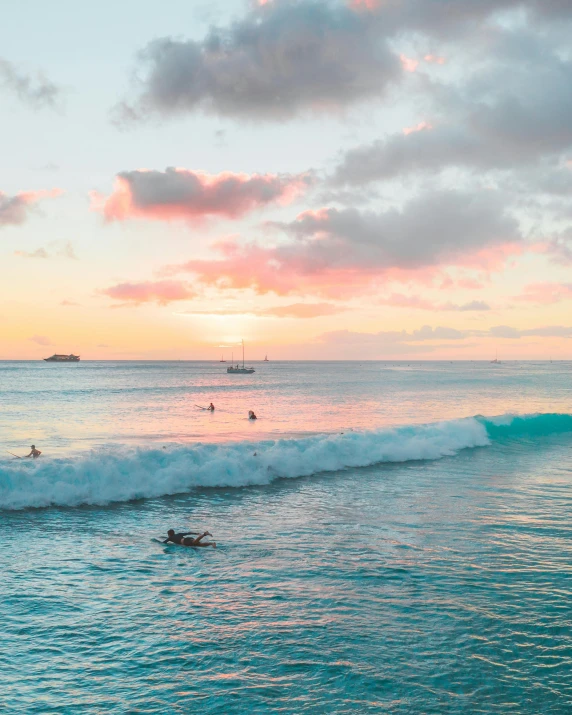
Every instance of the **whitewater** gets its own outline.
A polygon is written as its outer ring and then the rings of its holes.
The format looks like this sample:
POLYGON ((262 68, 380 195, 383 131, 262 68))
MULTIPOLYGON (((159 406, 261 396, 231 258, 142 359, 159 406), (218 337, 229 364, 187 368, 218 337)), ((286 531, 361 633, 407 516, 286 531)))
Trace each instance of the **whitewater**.
POLYGON ((4 713, 259 713, 422 713, 430 715, 479 713, 558 714, 572 710, 572 641, 569 612, 572 595, 572 362, 487 363, 483 362, 256 363, 254 375, 231 376, 216 362, 85 362, 74 365, 0 361, 0 622, 0 710, 4 713), (161 544, 168 529, 212 532, 218 548, 198 550, 161 544), (8 452, 24 456, 33 443, 43 452, 39 460, 15 459, 8 452), (246 419, 250 408, 260 417, 254 423, 246 419), (214 415, 198 408, 213 402, 214 415))
POLYGON ((103 504, 182 493, 198 487, 238 487, 267 484, 278 478, 293 478, 385 463, 436 459, 455 455, 459 450, 490 445, 490 438, 512 438, 572 431, 572 415, 506 415, 491 419, 479 417, 368 432, 354 432, 286 440, 223 444, 198 444, 148 449, 107 449, 71 457, 11 463, 0 466, 0 509, 19 509, 27 507, 74 506, 85 504, 103 504))

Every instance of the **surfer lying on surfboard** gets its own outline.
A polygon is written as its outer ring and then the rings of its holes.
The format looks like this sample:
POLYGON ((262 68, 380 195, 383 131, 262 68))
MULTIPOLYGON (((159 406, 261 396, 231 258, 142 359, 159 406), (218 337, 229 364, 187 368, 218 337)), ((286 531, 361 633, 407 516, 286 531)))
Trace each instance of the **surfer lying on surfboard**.
POLYGON ((203 407, 199 405, 194 405, 197 407, 203 410, 214 412, 215 408, 213 403, 211 402, 209 406, 207 407, 203 407))
POLYGON ((177 533, 172 529, 168 529, 168 538, 163 541, 163 543, 172 543, 185 546, 204 547, 211 546, 216 548, 216 542, 211 542, 201 543, 201 540, 206 536, 213 536, 210 532, 206 531, 200 535, 199 532, 189 532, 177 533), (192 535, 197 535, 197 538, 188 538, 192 535))

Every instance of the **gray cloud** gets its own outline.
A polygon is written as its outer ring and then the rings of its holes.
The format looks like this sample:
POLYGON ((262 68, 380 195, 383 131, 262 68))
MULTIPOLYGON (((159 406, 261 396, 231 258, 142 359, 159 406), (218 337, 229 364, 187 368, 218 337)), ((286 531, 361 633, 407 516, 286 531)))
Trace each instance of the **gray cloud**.
POLYGON ((318 212, 305 212, 290 224, 275 224, 301 240, 290 246, 281 248, 279 254, 305 255, 305 263, 310 266, 347 267, 351 266, 416 268, 445 263, 462 262, 467 256, 487 247, 521 241, 517 222, 505 213, 501 198, 492 192, 472 194, 449 191, 427 193, 411 200, 401 210, 391 209, 382 213, 354 209, 324 209, 318 212))
POLYGON ((246 117, 256 120, 290 118, 302 111, 326 111, 364 99, 381 96, 389 84, 403 73, 399 59, 390 49, 378 17, 370 13, 357 13, 342 3, 320 2, 313 0, 287 2, 278 0, 252 9, 242 19, 225 28, 212 28, 203 41, 164 39, 153 40, 138 56, 144 71, 140 80, 141 93, 134 104, 124 103, 118 108, 124 119, 131 120, 154 112, 167 116, 201 109, 225 116, 246 117))
POLYGON ((572 9, 567 0, 430 0, 385 0, 379 2, 379 13, 385 17, 385 22, 395 31, 404 31, 417 32, 444 39, 457 38, 473 33, 484 22, 503 12, 523 10, 527 12, 529 20, 533 22, 540 20, 561 22, 572 18, 572 9))
POLYGON ((46 259, 58 257, 62 257, 75 260, 78 260, 71 242, 52 242, 48 251, 43 246, 31 252, 20 250, 14 251, 14 255, 24 258, 33 259, 46 259))
POLYGON ((366 333, 347 330, 330 331, 322 334, 316 338, 318 342, 335 346, 336 354, 344 356, 345 350, 349 348, 349 355, 352 348, 359 347, 361 355, 365 357, 374 357, 390 355, 425 353, 431 352, 439 347, 455 345, 462 348, 467 346, 462 341, 468 336, 465 332, 445 327, 439 327, 423 326, 422 328, 410 332, 404 331, 382 331, 375 333, 366 333))
POLYGON ((0 58, 0 87, 14 94, 19 100, 35 109, 48 108, 57 108, 62 96, 62 88, 54 83, 39 72, 34 75, 26 74, 18 69, 15 65, 4 59, 0 58))
POLYGON ((18 225, 24 223, 33 209, 33 204, 21 195, 9 196, 0 192, 0 227, 10 225, 18 225))
MULTIPOLYGON (((420 85, 420 95, 426 99, 424 122, 429 127, 407 133, 399 132, 365 145, 351 149, 344 154, 330 179, 333 185, 362 185, 371 181, 386 180, 419 172, 434 172, 453 167, 479 171, 524 169, 542 164, 545 173, 548 165, 556 168, 563 153, 572 148, 572 61, 563 58, 557 47, 552 47, 546 38, 537 36, 527 30, 511 31, 496 28, 487 44, 475 41, 458 60, 476 68, 459 84, 444 84, 434 81, 420 85), (483 54, 487 56, 484 66, 481 58, 483 54)), ((544 187, 551 191, 563 191, 569 182, 562 170, 556 177, 544 176, 544 187)))
MULTIPOLYGON (((508 95, 493 106, 474 108, 467 116, 458 118, 456 124, 444 124, 407 134, 399 133, 347 151, 330 179, 334 185, 358 185, 377 180, 387 180, 417 172, 439 171, 451 167, 459 167, 473 170, 512 169, 534 164, 547 155, 557 162, 559 154, 572 146, 572 63, 568 63, 562 75, 562 87, 558 88, 553 83, 544 85, 545 94, 528 89, 529 95, 526 100, 508 95)), ((553 174, 544 174, 539 189, 560 194, 570 187, 570 179, 563 170, 553 174)))
POLYGON ((540 337, 572 337, 572 327, 566 326, 546 326, 521 330, 508 326, 497 326, 490 329, 490 335, 494 337, 510 339, 519 339, 523 337, 539 336, 540 337))
POLYGON ((434 328, 426 325, 417 330, 409 331, 382 331, 375 333, 356 332, 348 330, 333 331, 322 334, 318 339, 323 342, 343 345, 400 346, 404 347, 430 341, 460 341, 475 337, 518 339, 532 336, 551 337, 572 337, 572 327, 560 326, 546 326, 524 330, 519 330, 509 326, 497 326, 485 331, 473 330, 461 330, 439 326, 434 328))
POLYGON ((379 300, 379 304, 394 307, 435 311, 481 312, 491 310, 491 307, 484 301, 475 300, 462 304, 455 304, 450 302, 442 303, 438 303, 423 298, 419 296, 410 296, 394 293, 379 300))
POLYGON ((29 340, 36 343, 36 344, 44 346, 48 346, 53 345, 53 344, 50 338, 45 336, 37 335, 35 335, 31 337, 30 336, 29 340))
POLYGON ((487 311, 491 310, 490 305, 483 301, 474 300, 464 304, 454 307, 453 310, 457 310, 462 312, 473 311, 487 311))

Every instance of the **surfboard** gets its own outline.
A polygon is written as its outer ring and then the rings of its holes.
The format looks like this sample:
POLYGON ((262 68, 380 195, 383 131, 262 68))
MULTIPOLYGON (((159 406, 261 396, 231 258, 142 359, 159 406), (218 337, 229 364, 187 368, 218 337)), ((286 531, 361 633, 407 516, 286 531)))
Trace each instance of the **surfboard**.
POLYGON ((153 537, 151 540, 151 541, 159 544, 163 546, 175 546, 178 544, 174 544, 171 542, 165 543, 162 539, 158 539, 153 537))

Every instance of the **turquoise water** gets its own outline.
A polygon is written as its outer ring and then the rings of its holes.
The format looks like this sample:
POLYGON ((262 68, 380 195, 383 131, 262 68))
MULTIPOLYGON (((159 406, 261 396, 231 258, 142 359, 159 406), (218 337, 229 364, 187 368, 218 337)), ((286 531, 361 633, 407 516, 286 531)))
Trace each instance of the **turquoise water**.
POLYGON ((0 363, 3 414, 0 426, 9 451, 20 449, 18 434, 37 441, 44 454, 37 462, 0 461, 0 712, 17 713, 568 713, 572 709, 571 543, 572 419, 570 364, 454 365, 344 365, 340 380, 340 364, 260 366, 248 382, 230 384, 213 366, 163 365, 84 365, 76 372, 51 371, 30 363, 0 363), (218 549, 193 550, 157 543, 169 528, 213 531, 218 549), (220 418, 189 409, 199 395, 220 405, 220 418), (300 426, 284 406, 300 411, 308 403, 321 409, 300 426), (261 419, 252 426, 242 416, 252 405, 261 419), (365 424, 360 403, 374 406, 365 424), (28 392, 41 383, 33 407, 28 392))

